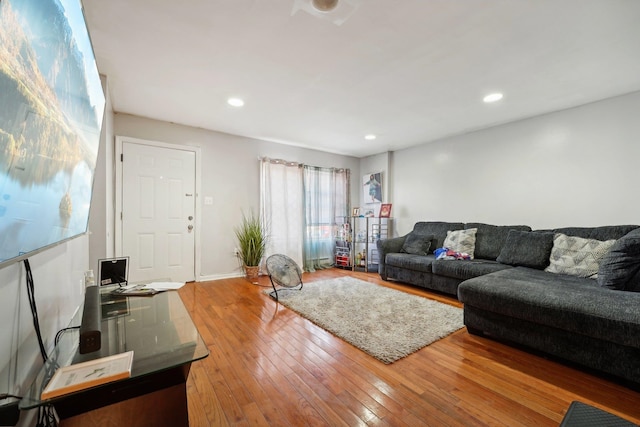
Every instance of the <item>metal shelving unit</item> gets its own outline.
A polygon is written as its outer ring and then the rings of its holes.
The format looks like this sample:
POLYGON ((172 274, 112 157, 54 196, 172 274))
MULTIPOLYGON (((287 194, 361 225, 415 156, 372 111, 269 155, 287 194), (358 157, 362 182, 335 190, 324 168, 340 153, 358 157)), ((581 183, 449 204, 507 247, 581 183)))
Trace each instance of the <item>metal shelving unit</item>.
POLYGON ((351 227, 353 239, 351 250, 351 263, 354 271, 377 272, 379 260, 376 242, 379 239, 385 239, 392 235, 392 230, 393 218, 368 217, 351 217, 351 227))
POLYGON ((335 252, 335 266, 340 268, 349 269, 353 269, 351 253, 352 243, 352 238, 350 217, 340 217, 336 219, 336 223, 341 225, 336 229, 335 241, 336 245, 335 252))

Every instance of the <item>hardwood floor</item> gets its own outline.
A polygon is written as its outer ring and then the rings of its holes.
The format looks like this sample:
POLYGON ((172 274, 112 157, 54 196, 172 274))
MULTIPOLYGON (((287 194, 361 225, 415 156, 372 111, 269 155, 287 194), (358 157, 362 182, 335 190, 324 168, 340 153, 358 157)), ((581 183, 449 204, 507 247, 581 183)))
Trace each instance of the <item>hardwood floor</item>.
MULTIPOLYGON (((629 388, 583 370, 487 339, 470 335, 463 329, 388 366, 320 328, 261 293, 264 289, 239 278, 187 284, 179 292, 210 351, 210 356, 193 364, 187 385, 190 426, 358 426, 362 425, 401 426, 558 426, 573 399, 585 402, 640 424, 640 393, 629 388)), ((374 273, 351 273, 337 268, 304 275, 304 282, 327 279, 348 274, 367 281, 399 289, 461 307, 455 299, 407 286, 385 282, 374 273)), ((261 276, 261 285, 267 286, 270 279, 261 276)))

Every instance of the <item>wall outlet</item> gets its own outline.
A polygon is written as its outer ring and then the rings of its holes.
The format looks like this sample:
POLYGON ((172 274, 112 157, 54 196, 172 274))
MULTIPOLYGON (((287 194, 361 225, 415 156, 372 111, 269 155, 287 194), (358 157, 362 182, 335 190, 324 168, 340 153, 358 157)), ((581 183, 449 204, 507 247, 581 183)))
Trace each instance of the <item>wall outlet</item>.
POLYGON ((236 248, 234 248, 234 255, 237 256, 239 255, 239 250, 236 246, 236 248))

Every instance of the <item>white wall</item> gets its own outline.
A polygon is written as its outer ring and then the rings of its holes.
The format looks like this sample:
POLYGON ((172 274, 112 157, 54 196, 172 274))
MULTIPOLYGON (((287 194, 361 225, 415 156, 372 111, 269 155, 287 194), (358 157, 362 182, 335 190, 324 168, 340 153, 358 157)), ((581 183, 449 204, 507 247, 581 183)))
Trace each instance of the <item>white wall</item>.
POLYGON ((415 222, 421 220, 470 221, 497 224, 527 224, 535 229, 568 226, 593 226, 611 224, 640 224, 640 199, 636 196, 640 173, 638 162, 640 155, 640 91, 567 110, 442 140, 393 153, 391 164, 392 173, 393 215, 396 219, 396 230, 403 234, 411 230, 415 222))
POLYGON ((476 221, 497 224, 526 224, 535 228, 640 223, 640 201, 633 197, 634 184, 640 177, 635 161, 640 157, 640 122, 636 117, 640 107, 640 93, 634 93, 567 110, 428 143, 408 149, 358 159, 162 122, 124 114, 116 114, 114 134, 163 142, 199 146, 202 151, 202 196, 213 196, 214 206, 202 206, 201 256, 201 281, 241 274, 232 250, 235 246, 233 229, 242 211, 259 208, 259 155, 323 166, 348 167, 352 172, 352 205, 365 206, 361 187, 362 173, 383 171, 386 201, 393 203, 392 215, 395 219, 395 235, 405 234, 419 220, 476 221))
MULTIPOLYGON (((237 246, 233 229, 239 222, 242 212, 259 211, 259 156, 283 159, 318 166, 349 168, 352 172, 352 181, 358 182, 359 168, 359 159, 242 137, 123 114, 115 114, 115 133, 117 135, 175 144, 181 144, 200 147, 202 156, 201 194, 199 199, 202 211, 200 236, 201 248, 201 270, 199 280, 207 280, 235 276, 241 274, 237 259, 232 250, 237 246), (212 197, 214 201, 213 205, 203 205, 204 197, 212 197)), ((352 197, 358 197, 357 186, 352 184, 352 197)))
MULTIPOLYGON (((33 379, 43 364, 40 354, 32 320, 26 286, 25 270, 22 261, 0 269, 0 337, 0 392, 21 396, 25 394, 33 379)), ((82 303, 84 295, 84 272, 88 264, 88 237, 83 235, 29 258, 34 280, 34 286, 41 330, 46 349, 49 353, 53 347, 54 337, 58 330, 67 327, 78 306, 82 303)), ((26 422, 33 414, 22 413, 20 425, 26 422)))

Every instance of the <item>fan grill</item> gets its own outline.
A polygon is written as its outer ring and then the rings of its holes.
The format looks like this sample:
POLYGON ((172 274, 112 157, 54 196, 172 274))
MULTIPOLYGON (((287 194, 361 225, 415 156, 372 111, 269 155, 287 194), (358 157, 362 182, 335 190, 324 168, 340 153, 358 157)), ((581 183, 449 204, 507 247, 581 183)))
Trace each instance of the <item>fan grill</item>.
POLYGON ((268 257, 266 261, 266 267, 274 290, 269 294, 277 300, 278 300, 278 293, 276 288, 276 284, 281 287, 288 288, 294 288, 298 286, 302 289, 302 272, 300 268, 294 260, 287 256, 282 254, 275 254, 268 257))

